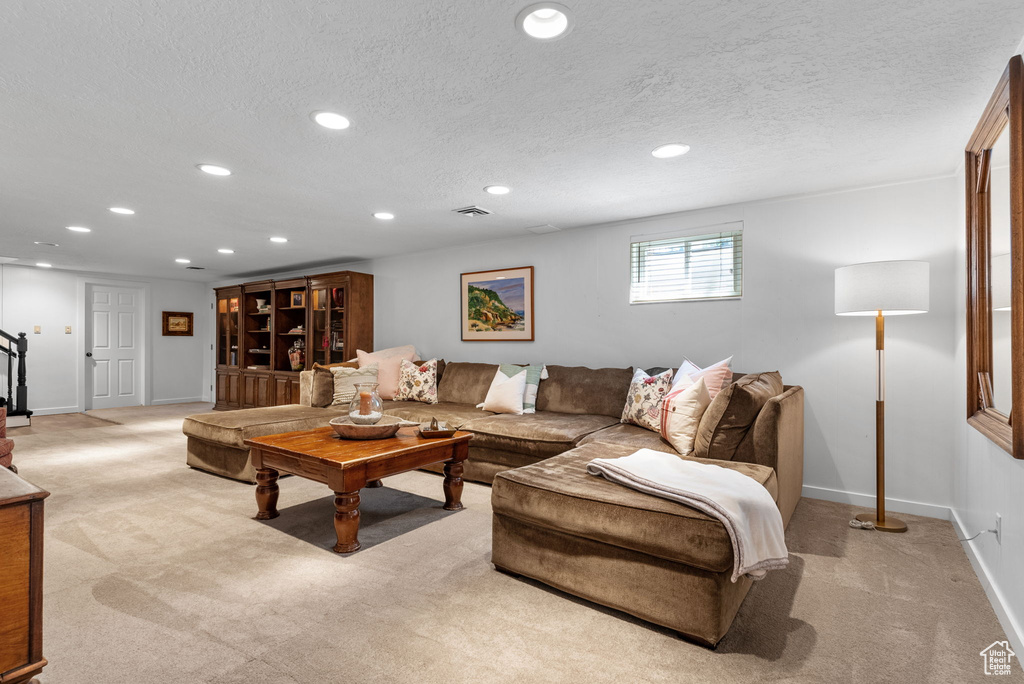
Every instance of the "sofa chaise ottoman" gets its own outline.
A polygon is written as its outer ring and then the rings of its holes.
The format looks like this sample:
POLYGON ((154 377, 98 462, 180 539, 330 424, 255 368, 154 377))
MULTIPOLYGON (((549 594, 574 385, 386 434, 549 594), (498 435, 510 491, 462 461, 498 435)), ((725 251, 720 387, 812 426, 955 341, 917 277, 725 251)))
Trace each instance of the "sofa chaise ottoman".
MULTIPOLYGON (((672 629, 712 647, 726 634, 752 582, 745 577, 732 583, 733 555, 730 537, 720 521, 687 506, 630 489, 585 472, 590 459, 625 457, 636 450, 632 446, 593 442, 535 464, 498 473, 492 484, 493 533, 492 562, 499 570, 532 578, 574 595, 672 629)), ((736 470, 762 484, 777 501, 780 488, 774 470, 764 465, 709 459, 692 459, 736 470)))

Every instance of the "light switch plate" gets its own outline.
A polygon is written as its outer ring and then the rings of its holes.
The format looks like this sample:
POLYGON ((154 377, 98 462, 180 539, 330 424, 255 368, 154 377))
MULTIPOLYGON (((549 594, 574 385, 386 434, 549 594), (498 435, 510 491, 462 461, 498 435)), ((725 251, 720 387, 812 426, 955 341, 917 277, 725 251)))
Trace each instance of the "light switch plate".
POLYGON ((33 332, 35 333, 33 334, 41 334, 41 326, 37 326, 34 326, 33 332))
POLYGON ((72 332, 72 327, 70 326, 65 326, 65 334, 71 334, 72 332))

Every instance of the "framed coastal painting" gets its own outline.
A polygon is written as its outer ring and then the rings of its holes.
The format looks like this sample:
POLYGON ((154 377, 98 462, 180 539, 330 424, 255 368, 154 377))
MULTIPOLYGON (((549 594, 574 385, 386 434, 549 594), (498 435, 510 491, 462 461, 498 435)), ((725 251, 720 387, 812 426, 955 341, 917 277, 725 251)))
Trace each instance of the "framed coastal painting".
POLYGON ((534 341, 534 329, 533 266, 527 267, 467 273, 461 274, 461 324, 463 341, 534 341))

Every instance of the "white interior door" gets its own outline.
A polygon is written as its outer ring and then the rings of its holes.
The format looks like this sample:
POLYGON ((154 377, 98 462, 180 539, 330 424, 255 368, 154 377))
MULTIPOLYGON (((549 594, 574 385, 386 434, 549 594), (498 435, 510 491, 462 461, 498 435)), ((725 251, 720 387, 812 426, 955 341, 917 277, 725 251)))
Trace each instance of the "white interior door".
POLYGON ((135 289, 89 284, 86 293, 86 409, 112 408, 141 405, 143 401, 141 383, 141 366, 142 324, 140 310, 142 291, 135 289))

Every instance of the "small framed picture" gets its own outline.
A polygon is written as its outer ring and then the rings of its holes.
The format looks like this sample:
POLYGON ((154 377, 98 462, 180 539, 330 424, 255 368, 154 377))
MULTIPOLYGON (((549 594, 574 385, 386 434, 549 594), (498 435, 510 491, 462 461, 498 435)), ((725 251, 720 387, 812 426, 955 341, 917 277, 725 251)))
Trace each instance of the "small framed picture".
POLYGON ((305 291, 299 290, 291 292, 291 306, 295 308, 300 308, 305 307, 305 291))
POLYGON ((518 268, 467 273, 461 274, 462 341, 534 341, 534 327, 533 266, 518 268))
POLYGON ((193 312, 170 312, 162 311, 163 321, 162 332, 163 336, 193 336, 193 312))

